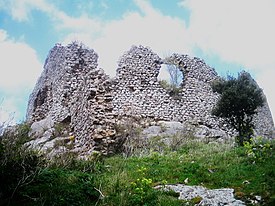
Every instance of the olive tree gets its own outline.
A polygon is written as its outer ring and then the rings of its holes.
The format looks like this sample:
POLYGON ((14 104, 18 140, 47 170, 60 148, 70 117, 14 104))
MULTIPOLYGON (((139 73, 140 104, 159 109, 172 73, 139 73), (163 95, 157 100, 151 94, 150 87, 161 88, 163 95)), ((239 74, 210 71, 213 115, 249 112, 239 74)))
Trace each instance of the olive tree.
POLYGON ((213 91, 219 93, 220 97, 217 103, 212 112, 213 115, 224 118, 232 127, 238 131, 238 135, 237 140, 240 145, 243 145, 244 141, 250 141, 253 134, 254 123, 253 122, 253 117, 257 112, 257 108, 263 106, 265 99, 263 96, 263 92, 256 82, 251 76, 248 72, 243 71, 239 73, 237 79, 232 76, 228 76, 227 79, 223 79, 216 81, 212 84, 213 91))

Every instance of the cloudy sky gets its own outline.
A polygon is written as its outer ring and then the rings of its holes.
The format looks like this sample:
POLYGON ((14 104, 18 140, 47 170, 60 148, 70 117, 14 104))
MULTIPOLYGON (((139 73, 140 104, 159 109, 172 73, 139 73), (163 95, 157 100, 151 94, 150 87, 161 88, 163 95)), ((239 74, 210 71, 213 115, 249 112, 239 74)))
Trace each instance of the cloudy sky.
POLYGON ((99 65, 111 76, 115 76, 116 63, 119 57, 133 45, 142 45, 151 47, 161 57, 176 52, 199 57, 204 59, 206 63, 215 68, 220 75, 235 74, 244 69, 250 72, 264 90, 273 114, 275 114, 275 94, 272 90, 272 85, 275 74, 275 1, 270 0, 160 0, 0 0, 0 121, 12 114, 17 122, 24 120, 28 97, 31 92, 38 77, 42 70, 48 51, 57 43, 66 44, 76 40, 82 42, 99 54, 99 65))

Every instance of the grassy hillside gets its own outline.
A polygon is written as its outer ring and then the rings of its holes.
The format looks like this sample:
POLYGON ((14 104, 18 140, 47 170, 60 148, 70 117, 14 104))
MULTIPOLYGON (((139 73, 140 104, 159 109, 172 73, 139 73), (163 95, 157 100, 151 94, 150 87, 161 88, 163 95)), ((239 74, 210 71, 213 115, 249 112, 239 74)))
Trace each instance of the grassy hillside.
POLYGON ((17 138, 9 138, 9 142, 2 139, 0 151, 1 155, 0 168, 0 205, 96 205, 100 206, 131 205, 176 205, 193 205, 199 202, 200 198, 194 198, 190 203, 177 199, 178 195, 174 192, 165 192, 152 189, 157 185, 180 183, 191 185, 202 185, 208 188, 222 188, 227 187, 234 188, 236 197, 245 201, 249 205, 256 195, 262 197, 261 205, 275 205, 275 141, 258 140, 242 147, 235 147, 225 144, 211 143, 207 144, 193 140, 187 141, 175 150, 168 148, 159 153, 152 149, 145 155, 137 153, 127 157, 120 155, 109 157, 103 157, 96 152, 87 161, 77 160, 75 155, 68 153, 48 162, 40 153, 26 151, 20 147, 26 140, 27 129, 22 126, 17 138))

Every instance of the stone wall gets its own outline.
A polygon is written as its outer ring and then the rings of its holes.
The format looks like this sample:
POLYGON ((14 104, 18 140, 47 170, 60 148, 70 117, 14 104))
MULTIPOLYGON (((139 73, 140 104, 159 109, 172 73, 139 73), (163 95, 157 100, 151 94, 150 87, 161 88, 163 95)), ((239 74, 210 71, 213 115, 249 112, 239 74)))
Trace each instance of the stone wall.
POLYGON ((92 50, 85 48, 85 46, 74 43, 67 46, 56 45, 50 52, 45 63, 44 70, 35 87, 33 92, 30 97, 27 115, 27 120, 31 122, 39 121, 50 116, 55 124, 60 123, 69 125, 70 130, 68 134, 75 137, 74 150, 81 150, 81 153, 88 154, 95 150, 107 153, 114 142, 115 131, 113 130, 114 124, 114 116, 112 112, 113 107, 112 102, 111 82, 110 78, 106 75, 102 69, 99 69, 97 63, 98 55, 92 50))
MULTIPOLYGON (((50 117, 55 124, 61 123, 69 125, 71 135, 75 136, 74 150, 88 155, 95 150, 107 154, 115 150, 116 146, 121 143, 114 128, 119 119, 126 117, 136 117, 153 121, 176 121, 184 123, 189 122, 215 129, 224 129, 228 128, 221 120, 211 116, 211 111, 220 96, 211 90, 211 82, 219 77, 213 68, 206 65, 204 61, 198 58, 192 58, 187 55, 174 54, 163 60, 149 48, 141 46, 134 46, 119 59, 116 78, 112 79, 107 76, 102 69, 98 68, 97 62, 98 56, 94 51, 76 43, 72 44, 64 46, 58 44, 51 50, 45 63, 44 69, 30 97, 26 119, 30 122, 36 122, 50 117), (158 76, 162 64, 170 64, 175 65, 183 72, 184 78, 177 99, 170 95, 158 82, 158 76)), ((259 113, 255 118, 257 133, 268 136, 274 126, 270 111, 267 104, 259 109, 259 113)))
POLYGON ((214 69, 209 67, 201 60, 197 58, 191 58, 186 55, 182 55, 174 54, 167 59, 163 60, 156 54, 149 49, 142 46, 137 47, 135 46, 122 56, 119 62, 117 71, 113 102, 114 108, 114 112, 120 115, 128 114, 135 115, 139 115, 142 117, 149 117, 158 120, 176 121, 183 122, 195 120, 214 127, 218 127, 217 122, 210 115, 213 106, 218 99, 218 95, 213 93, 211 87, 210 83, 218 77, 214 69), (184 75, 184 81, 181 85, 180 93, 178 95, 179 99, 169 95, 168 91, 161 87, 157 78, 162 64, 172 64, 177 66, 184 75))

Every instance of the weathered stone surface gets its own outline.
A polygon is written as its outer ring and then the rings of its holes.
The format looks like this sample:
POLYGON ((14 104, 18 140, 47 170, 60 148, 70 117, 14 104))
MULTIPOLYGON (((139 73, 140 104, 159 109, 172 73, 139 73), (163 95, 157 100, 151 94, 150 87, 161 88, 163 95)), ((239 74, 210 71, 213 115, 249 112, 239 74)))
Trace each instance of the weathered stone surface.
MULTIPOLYGON (((60 124, 67 129, 63 136, 74 136, 73 151, 80 151, 80 155, 87 156, 96 150, 106 154, 113 153, 123 140, 118 137, 115 127, 118 121, 131 117, 138 119, 155 122, 159 121, 178 122, 195 126, 199 128, 197 134, 203 137, 223 138, 232 135, 232 131, 225 125, 221 119, 211 116, 211 111, 220 96, 211 90, 211 82, 219 77, 213 68, 206 65, 204 61, 198 58, 192 58, 187 55, 174 54, 165 59, 161 58, 149 48, 141 46, 134 46, 120 58, 115 79, 109 78, 97 64, 98 55, 92 50, 78 43, 73 43, 66 46, 58 44, 50 51, 45 63, 43 71, 30 97, 27 112, 27 120, 32 123, 34 134, 43 141, 47 139, 57 137, 51 135, 51 130, 39 136, 41 132, 37 127, 42 124, 48 131, 47 120, 51 118, 51 127, 55 128, 60 124), (162 64, 172 64, 177 66, 184 75, 184 81, 181 86, 178 98, 173 98, 159 83, 157 78, 162 64)), ((259 114, 254 118, 257 134, 272 137, 272 132, 274 128, 272 117, 267 104, 259 110, 259 114)))
POLYGON ((200 199, 202 200, 196 205, 206 206, 208 205, 215 206, 220 206, 224 205, 237 206, 241 206, 246 205, 242 201, 235 199, 233 194, 234 190, 229 188, 219 189, 215 189, 211 190, 201 186, 188 186, 181 184, 178 184, 174 185, 170 185, 160 186, 154 187, 157 189, 172 190, 180 194, 179 199, 186 200, 191 200, 195 198, 200 199))
POLYGON ((145 128, 142 132, 142 136, 144 136, 148 138, 156 136, 160 136, 162 137, 174 135, 178 134, 183 133, 185 132, 187 128, 181 123, 179 122, 170 122, 160 121, 156 123, 160 126, 151 126, 147 128, 145 128))
POLYGON ((93 50, 87 49, 85 46, 75 43, 66 46, 56 45, 50 52, 45 63, 44 70, 35 87, 33 92, 30 97, 27 114, 28 121, 32 122, 36 122, 46 118, 51 118, 55 125, 60 123, 66 126, 69 130, 68 132, 75 136, 74 148, 81 148, 83 155, 89 155, 92 151, 97 150, 107 153, 108 149, 112 147, 113 141, 107 143, 103 140, 109 137, 112 141, 115 135, 106 135, 103 139, 95 141, 95 137, 99 131, 113 129, 113 122, 112 103, 111 82, 110 78, 105 74, 103 70, 97 67, 97 62, 98 56, 93 50))
POLYGON ((54 125, 54 123, 51 118, 50 116, 46 118, 39 121, 34 122, 31 126, 31 131, 29 135, 33 137, 42 137, 46 131, 51 129, 54 125))
POLYGON ((206 126, 202 125, 199 126, 195 128, 195 132, 194 135, 199 138, 212 138, 217 139, 221 138, 224 139, 228 139, 229 137, 229 136, 225 131, 217 129, 212 129, 206 126))

